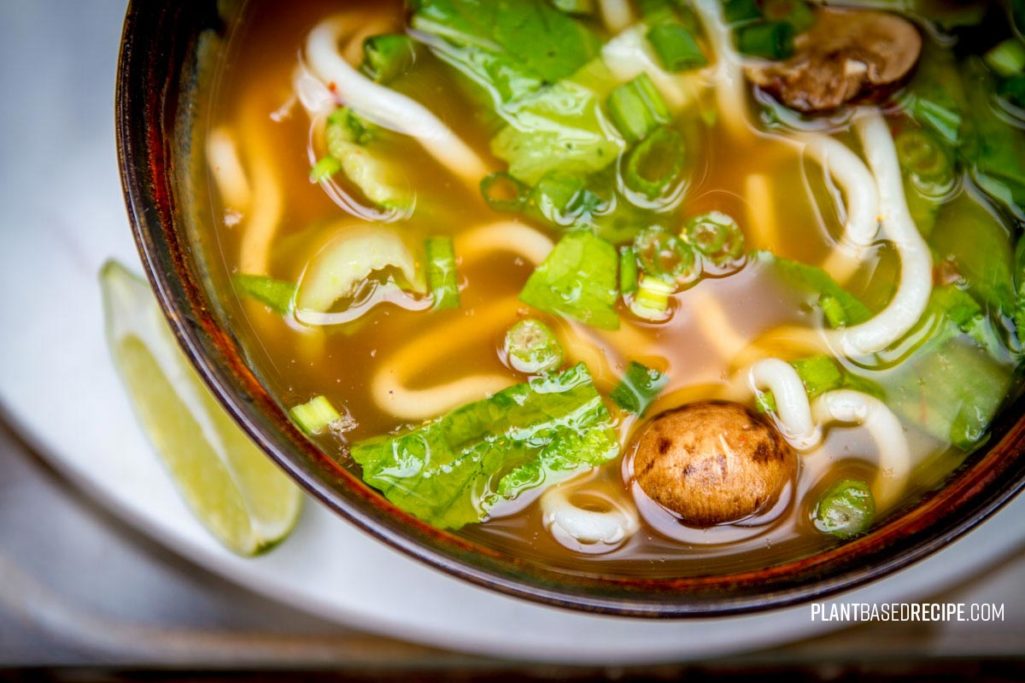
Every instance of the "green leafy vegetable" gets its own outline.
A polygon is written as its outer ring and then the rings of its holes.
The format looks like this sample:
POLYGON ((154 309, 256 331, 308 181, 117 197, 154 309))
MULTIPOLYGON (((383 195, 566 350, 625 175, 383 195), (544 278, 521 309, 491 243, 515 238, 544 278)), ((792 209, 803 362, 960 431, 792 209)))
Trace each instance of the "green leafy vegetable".
POLYGON ((810 358, 796 360, 791 362, 801 379, 807 392, 809 400, 813 400, 823 393, 840 388, 844 385, 844 373, 834 360, 828 356, 815 356, 810 358))
POLYGON ((732 25, 749 23, 762 19, 762 11, 757 0, 725 0, 723 10, 725 22, 732 25))
POLYGON ((552 5, 557 9, 563 12, 576 15, 590 15, 594 13, 594 0, 551 0, 552 5))
POLYGON ((325 138, 329 156, 319 162, 318 167, 324 163, 326 174, 316 180, 323 180, 341 170, 354 185, 373 203, 386 208, 408 209, 413 200, 410 188, 404 180, 399 166, 369 151, 366 146, 372 142, 378 133, 377 129, 347 108, 342 106, 330 115, 325 130, 325 138))
POLYGON ((1007 315, 1012 315, 1015 307, 1015 293, 1013 275, 1013 249, 1010 235, 1002 222, 969 196, 964 195, 944 206, 938 215, 936 224, 929 238, 929 242, 938 259, 949 262, 964 280, 969 292, 986 305, 1007 315))
POLYGON ((490 398, 466 405, 408 432, 378 437, 353 445, 350 456, 362 467, 364 481, 381 491, 394 505, 440 528, 455 528, 485 520, 497 504, 514 499, 524 491, 545 487, 614 458, 620 452, 610 416, 582 363, 560 374, 539 377, 501 391, 490 398))
POLYGON ((668 383, 669 377, 656 370, 634 361, 629 365, 623 378, 610 394, 610 398, 621 408, 637 415, 642 416, 668 383))
POLYGON ((546 259, 531 275, 520 295, 522 301, 540 310, 569 317, 602 329, 616 329, 620 325, 615 306, 618 294, 617 281, 617 253, 612 245, 589 232, 577 231, 563 237, 546 259))
POLYGON ((237 274, 233 276, 233 283, 243 294, 264 304, 277 313, 285 315, 291 311, 297 288, 294 283, 261 275, 243 274, 237 274))
POLYGON ((1025 71, 1025 44, 1015 39, 1007 39, 990 49, 984 56, 984 61, 998 75, 1005 78, 1017 75, 1025 71))
POLYGON ((965 61, 963 81, 971 113, 970 132, 963 149, 964 158, 971 163, 972 178, 981 189, 1020 218, 1025 216, 1025 131, 1009 123, 994 110, 995 85, 993 78, 979 58, 973 57, 965 61))
POLYGON ((859 299, 836 283, 827 273, 820 268, 776 256, 766 251, 753 252, 753 258, 761 263, 769 265, 784 284, 813 297, 811 303, 818 305, 824 312, 829 308, 833 315, 827 317, 827 322, 833 327, 857 324, 863 322, 871 317, 871 312, 859 299))
POLYGON ((959 71, 952 52, 934 47, 927 40, 916 71, 905 92, 902 103, 908 113, 921 125, 933 131, 950 147, 961 144, 966 104, 959 71))
POLYGON ((456 308, 460 306, 460 295, 453 242, 450 237, 429 237, 425 243, 427 259, 427 281, 434 303, 434 308, 438 310, 456 308))
POLYGON ((342 170, 342 163, 336 158, 332 156, 327 156, 318 160, 311 170, 309 176, 311 182, 318 183, 323 182, 342 170))

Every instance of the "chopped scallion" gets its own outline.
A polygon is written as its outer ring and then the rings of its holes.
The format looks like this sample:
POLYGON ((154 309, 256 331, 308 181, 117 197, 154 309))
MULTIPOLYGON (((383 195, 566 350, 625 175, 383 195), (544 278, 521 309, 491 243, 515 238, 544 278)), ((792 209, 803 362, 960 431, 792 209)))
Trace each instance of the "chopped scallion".
POLYGON ((363 71, 374 80, 381 83, 388 83, 409 70, 415 62, 415 44, 411 38, 403 34, 374 35, 363 42, 364 59, 362 67, 363 71))
POLYGON ((485 201, 493 210, 501 212, 521 212, 525 206, 528 195, 528 187, 508 173, 500 171, 489 174, 480 183, 481 192, 485 201))
POLYGON ((672 21, 658 24, 649 29, 647 33, 647 39, 664 69, 671 72, 678 72, 703 66, 707 63, 707 59, 694 36, 684 25, 678 22, 672 21))
POLYGON ((748 23, 762 19, 762 12, 757 0, 725 0, 723 3, 723 12, 726 23, 733 25, 748 23))
POLYGON ((987 65, 999 76, 1006 78, 1018 75, 1025 72, 1025 44, 1016 39, 1012 38, 1003 41, 985 53, 984 58, 987 65))
POLYGON ((625 295, 634 293, 637 289, 638 283, 638 270, 636 254, 632 247, 624 247, 620 249, 620 292, 625 295))
POLYGON ((634 241, 634 250, 641 269, 648 276, 658 278, 675 288, 691 284, 700 276, 701 270, 693 249, 678 236, 666 231, 659 226, 653 226, 639 232, 634 241))
POLYGON ((744 250, 744 236, 736 222, 731 216, 719 211, 714 211, 691 218, 683 229, 683 238, 698 251, 708 263, 719 268, 732 266, 742 257, 744 250))
POLYGON ((858 480, 843 480, 830 487, 818 502, 813 514, 814 525, 819 531, 845 539, 855 536, 865 531, 871 526, 875 513, 875 504, 870 488, 865 482, 858 480))
POLYGON ((291 282, 276 279, 268 276, 247 274, 237 274, 233 276, 234 285, 245 295, 262 303, 281 315, 285 315, 291 310, 296 291, 296 285, 291 282))
POLYGON ((793 54, 795 30, 791 24, 784 21, 764 21, 743 26, 736 31, 737 49, 744 54, 774 60, 784 59, 793 54))
POLYGON ((642 417, 651 404, 668 383, 668 376, 661 372, 634 361, 630 363, 624 376, 620 382, 610 393, 610 398, 621 408, 642 417))
POLYGON ((907 129, 900 132, 895 139, 895 146, 901 167, 908 175, 915 188, 927 196, 937 196, 946 194, 954 180, 953 158, 935 136, 924 129, 907 129))
POLYGON ((615 88, 608 97, 607 105, 611 121, 629 142, 636 142, 642 140, 654 130, 671 119, 669 110, 650 77, 645 72, 630 81, 615 88))
POLYGON ((1025 75, 1020 75, 1005 80, 1000 83, 998 90, 1001 97, 1005 99, 1008 103, 1021 109, 1025 109, 1025 75))
POLYGON ((516 371, 532 375, 555 370, 562 364, 564 356, 563 351, 555 335, 549 327, 539 320, 528 318, 517 322, 507 331, 504 341, 504 351, 509 365, 516 371))
POLYGON ((327 180, 342 170, 342 162, 336 157, 329 155, 318 160, 311 170, 309 177, 311 182, 315 183, 319 183, 327 180))
POLYGON ((307 435, 314 436, 321 434, 327 430, 333 425, 343 419, 326 396, 320 395, 305 403, 293 407, 290 411, 290 415, 293 420, 307 435))
POLYGON ((674 293, 674 287, 657 277, 642 275, 639 279, 638 289, 630 305, 631 312, 643 319, 651 321, 665 321, 669 315, 669 297, 674 293))
POLYGON ((683 138, 678 132, 669 128, 663 127, 657 129, 636 146, 627 157, 624 172, 624 181, 628 188, 641 193, 650 199, 654 199, 667 196, 679 179, 683 169, 685 152, 683 138))
POLYGON ((425 244, 427 256, 427 278, 435 309, 448 309, 460 307, 460 296, 457 271, 453 243, 451 237, 429 237, 425 244))

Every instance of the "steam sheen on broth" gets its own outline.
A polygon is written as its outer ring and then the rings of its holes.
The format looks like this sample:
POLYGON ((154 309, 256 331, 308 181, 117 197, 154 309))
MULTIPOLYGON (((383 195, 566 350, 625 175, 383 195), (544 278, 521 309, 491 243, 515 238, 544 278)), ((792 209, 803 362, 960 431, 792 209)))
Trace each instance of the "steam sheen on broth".
POLYGON ((220 262, 235 284, 229 305, 240 313, 236 330, 261 378, 337 467, 352 469, 405 512, 489 546, 569 571, 681 577, 764 566, 813 553, 865 532, 938 486, 980 444, 1001 404, 1018 389, 1021 251, 1015 247, 1025 205, 1025 51, 1015 4, 913 2, 904 16, 845 2, 843 8, 793 0, 550 3, 545 0, 273 3, 251 0, 231 33, 209 116, 206 149, 220 262))

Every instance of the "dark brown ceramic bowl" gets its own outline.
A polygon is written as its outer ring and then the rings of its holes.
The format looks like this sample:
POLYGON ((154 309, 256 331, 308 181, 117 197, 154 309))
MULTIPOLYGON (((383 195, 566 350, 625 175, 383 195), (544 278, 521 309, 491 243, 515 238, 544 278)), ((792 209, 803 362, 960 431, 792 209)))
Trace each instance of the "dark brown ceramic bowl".
POLYGON ((332 465, 293 425, 244 362, 242 351, 210 290, 220 285, 203 264, 205 190, 194 171, 202 165, 194 122, 201 114, 215 50, 208 49, 225 28, 215 12, 215 0, 187 2, 131 2, 125 23, 117 86, 117 134, 123 184, 134 233, 151 282, 184 350, 223 404, 258 444, 307 490, 340 515, 398 549, 451 574, 495 590, 552 605, 613 614, 652 617, 716 616, 762 610, 819 598, 883 577, 941 548, 986 519, 1022 489, 1025 479, 1025 400, 1016 399, 994 426, 988 449, 970 456, 946 485, 864 537, 814 556, 756 571, 682 579, 646 579, 570 575, 484 547, 427 526, 392 506, 355 476, 332 465))

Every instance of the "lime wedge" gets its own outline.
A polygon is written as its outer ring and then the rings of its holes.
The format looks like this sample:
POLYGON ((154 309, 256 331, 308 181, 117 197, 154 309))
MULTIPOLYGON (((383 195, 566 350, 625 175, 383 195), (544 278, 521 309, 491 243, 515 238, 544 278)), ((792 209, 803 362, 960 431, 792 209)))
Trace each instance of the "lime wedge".
POLYGON ((101 271, 108 342, 117 366, 144 429, 193 513, 224 546, 241 555, 255 555, 268 549, 287 537, 301 513, 303 497, 297 486, 248 437, 212 395, 177 343, 148 284, 118 263, 110 260, 101 271))

